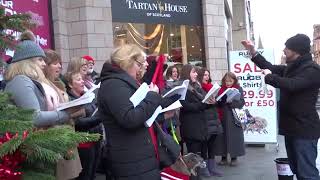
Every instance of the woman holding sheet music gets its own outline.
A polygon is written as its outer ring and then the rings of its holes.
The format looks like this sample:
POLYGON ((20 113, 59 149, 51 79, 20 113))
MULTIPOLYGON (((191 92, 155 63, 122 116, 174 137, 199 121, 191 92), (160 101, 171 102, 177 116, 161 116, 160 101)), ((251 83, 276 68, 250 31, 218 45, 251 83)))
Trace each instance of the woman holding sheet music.
MULTIPOLYGON (((219 123, 217 113, 214 108, 216 103, 214 98, 212 98, 206 103, 201 103, 207 93, 202 89, 199 81, 197 79, 198 74, 195 67, 191 65, 183 65, 181 73, 181 80, 190 80, 185 100, 180 102, 183 106, 180 111, 181 133, 183 139, 187 146, 188 152, 198 153, 207 161, 211 157, 212 153, 212 149, 215 138, 217 134, 222 133, 222 128, 219 123)), ((208 166, 205 168, 200 168, 200 175, 206 176, 217 175, 210 171, 208 171, 212 169, 208 166)))
POLYGON ((140 86, 139 79, 144 73, 148 64, 145 59, 144 53, 138 46, 127 44, 116 48, 112 53, 110 62, 106 62, 103 66, 101 74, 101 86, 98 93, 98 115, 103 121, 107 135, 107 139, 108 157, 110 158, 111 172, 116 180, 160 180, 160 171, 157 150, 157 139, 152 125, 149 129, 145 126, 145 122, 150 118, 158 106, 161 105, 162 98, 159 94, 159 88, 155 85, 151 84, 145 98, 135 107, 130 100, 130 98, 140 86))
MULTIPOLYGON (((207 163, 209 172, 214 176, 221 176, 223 175, 221 171, 218 170, 217 165, 215 160, 214 149, 215 148, 212 142, 207 144, 212 146, 208 147, 208 159, 207 163)), ((207 94, 213 86, 212 81, 210 76, 210 72, 209 70, 205 68, 202 68, 198 70, 198 81, 201 82, 201 85, 203 89, 207 94)), ((222 132, 222 128, 220 120, 213 121, 209 119, 208 124, 208 131, 211 135, 212 134, 215 132, 215 127, 217 127, 221 128, 219 132, 218 130, 219 133, 222 132)), ((211 111, 213 111, 214 115, 214 119, 218 119, 217 111, 216 107, 212 107, 211 111)))
MULTIPOLYGON (((76 180, 95 180, 95 173, 98 166, 99 160, 101 156, 101 152, 102 148, 101 146, 102 140, 95 143, 87 143, 79 144, 78 149, 81 162, 83 168, 76 180)), ((100 119, 92 113, 97 109, 95 100, 91 103, 83 105, 85 112, 85 117, 82 117, 75 119, 75 127, 76 131, 92 133, 96 133, 103 134, 103 126, 100 119)), ((67 72, 64 77, 67 83, 67 92, 71 101, 79 98, 84 94, 84 82, 80 73, 81 72, 67 72)))
POLYGON ((232 108, 242 108, 245 103, 242 89, 239 84, 235 74, 231 72, 227 72, 222 79, 222 84, 221 88, 218 93, 220 95, 229 88, 235 88, 239 89, 241 95, 240 100, 233 100, 230 102, 226 102, 227 97, 228 96, 224 95, 219 102, 220 108, 218 109, 219 117, 221 120, 223 126, 224 132, 223 134, 218 136, 215 145, 215 154, 222 156, 222 158, 218 165, 228 165, 227 156, 229 153, 231 158, 230 166, 236 166, 238 162, 237 159, 238 156, 242 156, 245 154, 244 137, 242 126, 237 124, 232 112, 232 108))
MULTIPOLYGON (((35 42, 35 38, 32 32, 28 31, 20 35, 21 40, 18 44, 11 63, 8 68, 5 77, 8 82, 5 91, 11 93, 14 102, 16 106, 34 110, 34 125, 39 128, 46 128, 46 127, 69 123, 71 118, 75 118, 82 114, 75 110, 57 111, 56 108, 61 102, 64 102, 63 96, 59 95, 59 91, 56 90, 57 88, 51 81, 46 78, 43 71, 46 66, 44 59, 46 56, 44 52, 39 45, 35 42)), ((79 157, 76 151, 74 151, 75 155, 73 160, 60 160, 57 165, 56 173, 56 177, 58 180, 67 179, 72 179, 78 176, 81 170, 81 165, 79 157), (63 167, 58 164, 63 161, 68 163, 63 167)))

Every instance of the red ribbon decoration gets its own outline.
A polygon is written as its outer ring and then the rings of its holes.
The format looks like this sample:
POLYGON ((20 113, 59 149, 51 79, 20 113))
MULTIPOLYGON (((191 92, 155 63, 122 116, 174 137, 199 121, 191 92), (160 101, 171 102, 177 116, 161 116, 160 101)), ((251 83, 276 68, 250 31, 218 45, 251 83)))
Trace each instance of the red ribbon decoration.
POLYGON ((160 91, 164 88, 165 84, 163 77, 163 67, 166 60, 166 58, 162 53, 158 58, 156 69, 152 78, 152 83, 158 86, 158 87, 160 91))
MULTIPOLYGON (((9 154, 2 157, 0 161, 0 179, 3 180, 21 180, 22 173, 16 170, 20 168, 21 163, 25 161, 25 156, 23 156, 19 150, 18 150, 13 153, 14 154, 9 154)), ((3 137, 0 137, 0 146, 6 142, 12 140, 10 139, 18 137, 18 133, 14 134, 16 135, 11 135, 11 134, 7 132, 3 137)), ((24 130, 23 135, 23 139, 24 139, 28 136, 28 132, 24 130)))

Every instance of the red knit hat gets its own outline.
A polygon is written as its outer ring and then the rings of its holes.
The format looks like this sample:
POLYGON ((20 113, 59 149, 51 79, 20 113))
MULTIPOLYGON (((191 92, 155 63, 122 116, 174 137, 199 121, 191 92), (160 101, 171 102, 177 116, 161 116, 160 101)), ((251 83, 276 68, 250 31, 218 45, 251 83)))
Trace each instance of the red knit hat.
POLYGON ((86 55, 82 57, 84 59, 90 62, 91 61, 94 65, 95 61, 96 60, 92 59, 94 58, 88 55, 86 55))

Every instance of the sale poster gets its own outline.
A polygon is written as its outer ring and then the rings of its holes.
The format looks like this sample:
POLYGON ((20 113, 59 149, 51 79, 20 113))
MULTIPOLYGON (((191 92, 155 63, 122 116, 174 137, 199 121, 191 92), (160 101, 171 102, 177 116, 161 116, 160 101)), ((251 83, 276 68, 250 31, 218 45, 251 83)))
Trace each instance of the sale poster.
MULTIPOLYGON (((253 117, 255 123, 247 124, 244 128, 244 136, 246 144, 265 143, 277 143, 277 111, 276 90, 273 86, 267 85, 267 91, 264 91, 262 87, 262 80, 263 76, 260 68, 255 65, 251 60, 249 55, 247 51, 230 51, 230 71, 234 73, 237 77, 240 85, 243 89, 243 94, 246 102, 243 108, 248 110, 249 114, 253 117)), ((259 53, 265 57, 270 63, 274 64, 275 60, 274 57, 274 53, 272 49, 258 49, 259 53)))

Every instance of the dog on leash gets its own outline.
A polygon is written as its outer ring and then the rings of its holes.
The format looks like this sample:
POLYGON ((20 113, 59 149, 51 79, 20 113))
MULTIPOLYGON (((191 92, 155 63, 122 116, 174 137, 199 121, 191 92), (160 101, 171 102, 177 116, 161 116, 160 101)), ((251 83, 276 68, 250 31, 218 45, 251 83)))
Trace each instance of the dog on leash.
POLYGON ((193 153, 188 153, 188 154, 181 156, 178 159, 175 163, 176 164, 171 165, 171 169, 178 172, 189 176, 194 175, 192 176, 197 176, 197 167, 204 168, 206 167, 206 164, 204 160, 200 155, 193 153))

